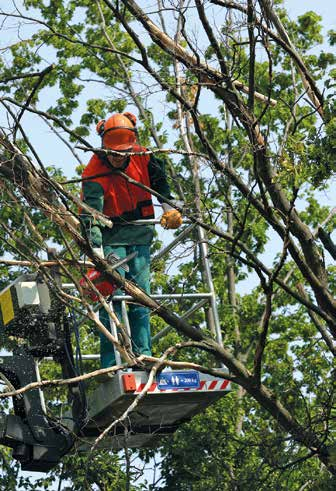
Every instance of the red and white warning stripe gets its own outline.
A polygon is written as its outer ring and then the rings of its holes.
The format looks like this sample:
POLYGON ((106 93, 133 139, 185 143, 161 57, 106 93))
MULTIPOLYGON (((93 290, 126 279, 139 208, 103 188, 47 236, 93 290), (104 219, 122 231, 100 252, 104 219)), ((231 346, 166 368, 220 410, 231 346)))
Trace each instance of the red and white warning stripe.
MULTIPOLYGON (((194 388, 187 388, 165 389, 159 389, 157 383, 153 381, 153 383, 148 390, 148 393, 155 393, 166 392, 166 393, 182 391, 195 391, 193 392, 202 391, 225 391, 229 390, 229 386, 230 380, 220 379, 207 380, 209 381, 201 380, 200 383, 200 387, 196 389, 194 388)), ((140 393, 144 388, 146 384, 137 379, 136 384, 136 388, 135 393, 140 393)))

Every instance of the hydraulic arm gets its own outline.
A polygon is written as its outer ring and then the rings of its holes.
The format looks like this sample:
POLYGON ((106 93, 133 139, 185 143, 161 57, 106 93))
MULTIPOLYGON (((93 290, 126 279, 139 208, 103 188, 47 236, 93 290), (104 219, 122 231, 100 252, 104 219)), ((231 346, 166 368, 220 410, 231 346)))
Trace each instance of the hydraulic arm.
MULTIPOLYGON (((75 376, 73 357, 68 324, 63 305, 38 275, 23 275, 16 280, 0 293, 0 336, 9 335, 19 339, 22 344, 10 354, 0 356, 0 377, 9 390, 21 388, 39 379, 38 360, 45 356, 51 356, 62 366, 62 377, 67 378, 75 376)), ((0 410, 0 443, 13 448, 13 457, 21 462, 22 470, 47 471, 57 464, 61 458, 72 446, 74 439, 69 430, 46 414, 43 395, 39 389, 33 389, 12 398, 14 408, 8 413, 0 410)), ((72 405, 73 414, 80 415, 83 408, 83 401, 78 385, 69 386, 69 399, 72 405)))

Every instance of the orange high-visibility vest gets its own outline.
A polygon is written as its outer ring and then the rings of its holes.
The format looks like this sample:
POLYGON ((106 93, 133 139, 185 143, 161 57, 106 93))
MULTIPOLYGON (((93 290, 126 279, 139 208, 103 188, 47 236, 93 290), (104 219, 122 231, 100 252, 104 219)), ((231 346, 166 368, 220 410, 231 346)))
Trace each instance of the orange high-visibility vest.
MULTIPOLYGON (((93 177, 100 174, 108 173, 113 167, 96 155, 93 155, 83 173, 82 178, 92 177, 89 182, 96 182, 101 185, 104 191, 104 204, 103 213, 112 218, 114 222, 120 222, 154 218, 154 209, 151 196, 149 192, 129 182, 122 176, 115 174, 111 174, 99 177, 93 177)), ((151 186, 150 181, 148 167, 150 159, 149 155, 136 155, 130 157, 130 162, 126 169, 121 170, 126 174, 133 179, 149 187, 151 186)), ((136 152, 146 151, 144 147, 137 146, 132 149, 136 152)))

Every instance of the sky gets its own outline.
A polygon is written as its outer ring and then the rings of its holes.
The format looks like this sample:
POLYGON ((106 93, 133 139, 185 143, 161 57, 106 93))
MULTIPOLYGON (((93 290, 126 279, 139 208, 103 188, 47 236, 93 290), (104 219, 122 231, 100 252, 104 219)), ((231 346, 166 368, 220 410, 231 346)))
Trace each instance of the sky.
POLYGON ((295 18, 303 13, 311 10, 321 15, 323 19, 323 23, 326 27, 327 30, 336 28, 336 13, 335 4, 334 0, 318 0, 320 1, 312 0, 285 0, 284 3, 290 18, 295 18))
MULTIPOLYGON (((59 145, 59 140, 55 137, 47 126, 39 121, 38 118, 29 116, 27 113, 24 117, 28 123, 33 129, 31 136, 32 143, 37 145, 40 150, 40 154, 44 162, 48 165, 54 165, 61 168, 67 177, 73 177, 75 173, 75 169, 78 163, 70 152, 63 145, 59 145), (43 145, 41 147, 41 141, 43 141, 43 145)), ((291 18, 295 18, 300 15, 309 10, 313 10, 322 16, 325 34, 329 29, 336 28, 336 11, 333 0, 321 0, 317 3, 312 0, 285 0, 284 4, 288 11, 291 18)), ((80 97, 80 105, 77 114, 78 119, 85 109, 85 101, 90 98, 97 97, 97 93, 88 88, 80 97)), ((52 102, 52 93, 51 91, 41 96, 41 105, 45 110, 52 102)), ((100 141, 95 132, 95 125, 92 125, 90 137, 88 139, 92 145, 99 146, 100 141)), ((0 47, 6 44, 14 36, 16 36, 16 29, 7 30, 8 40, 4 39, 0 40, 0 47)), ((6 11, 11 11, 12 0, 1 0, 1 8, 6 11)), ((161 101, 161 117, 165 120, 165 113, 168 110, 165 103, 161 101)), ((77 150, 84 164, 89 160, 89 155, 77 150)), ((156 119, 160 120, 160 112, 156 111, 156 119)), ((22 3, 22 0, 18 0, 17 4, 22 3)), ((24 35, 25 31, 20 33, 24 35)), ((144 4, 147 5, 147 0, 144 4)))

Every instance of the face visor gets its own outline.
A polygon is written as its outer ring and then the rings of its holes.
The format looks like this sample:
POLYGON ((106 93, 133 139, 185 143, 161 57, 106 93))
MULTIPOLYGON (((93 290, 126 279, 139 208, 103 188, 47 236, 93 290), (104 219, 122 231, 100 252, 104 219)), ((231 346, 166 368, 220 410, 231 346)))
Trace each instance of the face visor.
POLYGON ((130 128, 122 127, 116 127, 114 128, 110 128, 105 131, 102 137, 102 144, 103 148, 119 151, 124 151, 131 150, 133 146, 136 142, 136 137, 135 130, 130 128))

